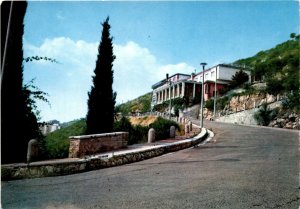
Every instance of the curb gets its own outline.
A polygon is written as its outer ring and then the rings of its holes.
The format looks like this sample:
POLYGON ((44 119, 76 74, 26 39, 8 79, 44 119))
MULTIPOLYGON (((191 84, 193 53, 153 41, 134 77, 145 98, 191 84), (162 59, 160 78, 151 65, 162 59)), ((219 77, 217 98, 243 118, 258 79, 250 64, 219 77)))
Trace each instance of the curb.
POLYGON ((122 165, 136 162, 148 159, 172 152, 178 151, 184 149, 195 146, 205 140, 208 134, 208 129, 202 128, 201 132, 195 137, 172 143, 164 145, 157 145, 148 149, 141 150, 137 151, 132 151, 127 153, 117 154, 113 155, 113 157, 104 159, 102 156, 95 156, 88 158, 75 160, 73 161, 45 163, 41 162, 39 163, 19 165, 1 165, 1 180, 4 181, 21 179, 32 178, 48 177, 55 176, 67 175, 79 173, 122 165))

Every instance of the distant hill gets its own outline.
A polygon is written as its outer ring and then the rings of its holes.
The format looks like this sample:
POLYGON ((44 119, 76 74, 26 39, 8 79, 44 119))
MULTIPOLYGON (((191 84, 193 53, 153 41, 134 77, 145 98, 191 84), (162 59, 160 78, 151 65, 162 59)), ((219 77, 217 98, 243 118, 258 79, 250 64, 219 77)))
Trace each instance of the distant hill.
POLYGON ((78 122, 79 121, 85 120, 85 118, 79 118, 81 119, 76 119, 71 121, 62 123, 60 124, 61 128, 63 128, 73 125, 73 124, 78 122))
POLYGON ((149 112, 151 108, 152 91, 148 93, 143 95, 137 98, 122 104, 116 106, 116 112, 120 112, 124 114, 127 114, 131 112, 142 112, 140 113, 149 112))
POLYGON ((276 46, 268 50, 258 52, 257 54, 251 57, 246 58, 238 60, 233 63, 235 65, 246 67, 252 70, 256 78, 263 79, 267 84, 267 90, 271 93, 275 93, 294 91, 299 91, 299 35, 291 34, 291 39, 276 46))

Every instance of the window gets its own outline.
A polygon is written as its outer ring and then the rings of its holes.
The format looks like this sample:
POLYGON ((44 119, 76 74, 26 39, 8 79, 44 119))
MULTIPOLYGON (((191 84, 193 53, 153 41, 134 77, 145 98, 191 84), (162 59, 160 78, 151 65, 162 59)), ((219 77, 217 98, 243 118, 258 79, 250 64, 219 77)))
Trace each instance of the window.
POLYGON ((205 79, 209 78, 208 77, 208 73, 205 74, 205 79))
POLYGON ((215 71, 212 71, 211 73, 211 77, 212 79, 215 78, 215 71))

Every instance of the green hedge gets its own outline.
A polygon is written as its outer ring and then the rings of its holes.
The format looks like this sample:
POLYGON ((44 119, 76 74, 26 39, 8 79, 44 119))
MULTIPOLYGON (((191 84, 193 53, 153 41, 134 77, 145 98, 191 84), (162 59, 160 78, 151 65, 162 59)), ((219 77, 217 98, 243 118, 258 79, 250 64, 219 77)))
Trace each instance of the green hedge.
POLYGON ((179 130, 180 130, 180 128, 178 124, 176 122, 172 121, 159 117, 158 118, 154 123, 153 123, 149 125, 149 128, 154 128, 155 130, 155 132, 156 140, 160 140, 165 139, 170 137, 170 127, 173 126, 179 130))

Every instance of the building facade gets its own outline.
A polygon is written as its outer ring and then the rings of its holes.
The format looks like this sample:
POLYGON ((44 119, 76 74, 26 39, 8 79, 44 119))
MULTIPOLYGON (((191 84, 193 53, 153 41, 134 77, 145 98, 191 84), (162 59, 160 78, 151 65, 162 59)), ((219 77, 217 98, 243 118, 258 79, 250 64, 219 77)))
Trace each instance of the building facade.
POLYGON ((242 68, 224 64, 220 64, 207 69, 196 74, 190 74, 192 75, 178 73, 169 77, 158 82, 152 86, 153 92, 151 105, 152 107, 158 104, 160 104, 171 99, 187 97, 191 102, 191 100, 201 96, 202 86, 202 81, 204 86, 204 99, 205 101, 209 99, 215 95, 216 92, 220 97, 219 91, 227 86, 231 80, 233 75, 240 70, 242 70, 247 73, 249 78, 248 82, 251 82, 251 72, 242 68), (205 81, 203 83, 203 76, 205 81))

